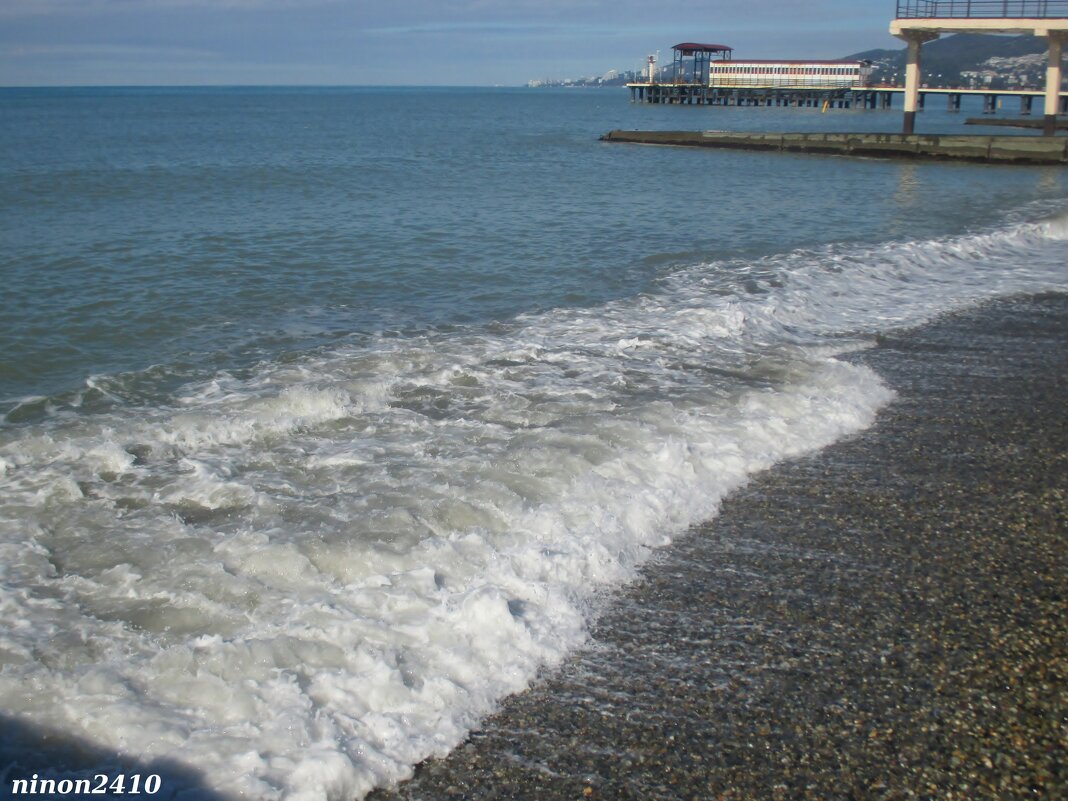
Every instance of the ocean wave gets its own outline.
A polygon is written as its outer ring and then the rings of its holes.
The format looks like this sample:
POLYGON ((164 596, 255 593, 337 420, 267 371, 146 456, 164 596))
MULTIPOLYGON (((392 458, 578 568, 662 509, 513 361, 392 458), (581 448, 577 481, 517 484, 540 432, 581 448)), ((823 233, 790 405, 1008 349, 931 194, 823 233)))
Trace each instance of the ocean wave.
POLYGON ((835 246, 688 267, 665 277, 654 292, 589 308, 559 309, 488 326, 380 337, 182 386, 162 403, 129 405, 112 383, 113 402, 92 410, 6 424, 0 432, 0 606, 18 624, 0 630, 0 698, 9 714, 68 731, 96 745, 141 758, 176 757, 206 772, 220 792, 262 798, 341 799, 405 777, 419 760, 448 751, 505 695, 524 688, 541 666, 556 664, 582 641, 599 592, 628 581, 653 549, 716 513, 723 496, 775 462, 816 449, 869 425, 893 394, 871 370, 837 358, 891 327, 917 324, 947 310, 1005 294, 1067 289, 1063 266, 1068 217, 1062 216, 944 240, 835 246))

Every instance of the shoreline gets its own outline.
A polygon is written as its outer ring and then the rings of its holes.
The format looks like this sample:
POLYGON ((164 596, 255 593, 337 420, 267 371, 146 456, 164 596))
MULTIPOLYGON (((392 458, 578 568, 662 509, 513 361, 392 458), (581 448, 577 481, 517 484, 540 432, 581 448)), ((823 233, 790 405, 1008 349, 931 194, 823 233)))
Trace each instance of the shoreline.
POLYGON ((370 801, 469 799, 891 799, 1068 798, 1068 624, 1063 611, 1068 592, 1068 294, 1000 300, 881 338, 877 347, 848 356, 872 366, 899 395, 872 427, 814 454, 776 465, 727 498, 718 517, 693 529, 655 557, 592 624, 589 644, 527 691, 502 701, 501 710, 447 757, 423 762, 410 782, 368 795, 370 801))

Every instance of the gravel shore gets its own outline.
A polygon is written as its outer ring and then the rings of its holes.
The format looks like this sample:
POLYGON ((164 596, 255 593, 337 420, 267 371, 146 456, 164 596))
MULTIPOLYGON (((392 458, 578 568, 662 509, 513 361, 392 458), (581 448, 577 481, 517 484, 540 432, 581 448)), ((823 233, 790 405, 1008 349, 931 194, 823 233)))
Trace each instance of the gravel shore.
POLYGON ((881 339, 878 347, 852 356, 876 369, 900 395, 871 429, 809 457, 785 463, 759 476, 727 500, 720 515, 665 550, 596 620, 589 646, 527 692, 514 697, 448 758, 422 764, 411 782, 370 795, 372 801, 475 799, 761 799, 1067 799, 1068 784, 1068 295, 1006 300, 881 339))

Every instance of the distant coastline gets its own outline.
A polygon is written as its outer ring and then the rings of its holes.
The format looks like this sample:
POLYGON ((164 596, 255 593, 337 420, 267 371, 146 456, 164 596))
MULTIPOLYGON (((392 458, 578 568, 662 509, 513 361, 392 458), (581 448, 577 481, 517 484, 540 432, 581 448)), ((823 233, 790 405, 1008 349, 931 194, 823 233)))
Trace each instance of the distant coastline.
MULTIPOLYGON (((925 83, 932 88, 951 87, 1006 89, 1026 87, 1039 89, 1044 86, 1045 64, 1045 40, 1030 36, 999 36, 972 34, 955 34, 927 44, 924 50, 925 68, 925 83)), ((873 62, 872 81, 876 83, 904 84, 905 48, 868 50, 841 57, 848 60, 865 59, 873 62)), ((647 78, 644 69, 610 70, 602 75, 561 79, 534 79, 527 82, 528 88, 622 86, 629 82, 640 82, 647 78)), ((669 63, 658 67, 657 79, 662 81, 672 81, 671 67, 669 63)), ((789 53, 777 54, 747 54, 752 55, 791 57, 789 53)))

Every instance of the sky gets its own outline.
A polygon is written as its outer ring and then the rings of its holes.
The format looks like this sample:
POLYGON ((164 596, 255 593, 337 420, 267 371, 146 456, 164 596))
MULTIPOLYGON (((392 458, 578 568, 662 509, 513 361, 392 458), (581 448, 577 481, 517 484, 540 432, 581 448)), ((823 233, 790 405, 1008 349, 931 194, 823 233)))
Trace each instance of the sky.
POLYGON ((733 46, 736 57, 835 58, 878 47, 901 48, 887 31, 896 6, 892 0, 0 0, 0 86, 110 85, 518 85, 534 79, 567 79, 640 68, 647 54, 660 50, 662 61, 670 58, 671 45, 685 40, 733 46))

